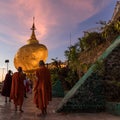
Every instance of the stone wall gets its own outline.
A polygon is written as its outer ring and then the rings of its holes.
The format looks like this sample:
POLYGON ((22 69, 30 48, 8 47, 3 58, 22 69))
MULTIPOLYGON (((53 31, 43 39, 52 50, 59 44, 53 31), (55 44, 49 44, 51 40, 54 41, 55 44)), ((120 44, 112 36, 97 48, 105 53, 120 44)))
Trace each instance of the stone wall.
POLYGON ((106 108, 104 108, 105 104, 104 95, 104 90, 103 85, 101 81, 101 77, 94 73, 92 73, 86 80, 83 85, 82 83, 81 85, 75 94, 69 99, 68 99, 67 103, 63 104, 63 106, 58 110, 56 111, 59 112, 97 112, 102 111, 106 108))
POLYGON ((105 60, 104 64, 105 70, 104 81, 105 79, 105 96, 107 101, 111 102, 115 102, 119 101, 120 103, 120 43, 108 56, 105 60))
POLYGON ((113 79, 117 81, 120 81, 120 43, 108 56, 105 60, 105 79, 108 80, 113 80, 113 79))

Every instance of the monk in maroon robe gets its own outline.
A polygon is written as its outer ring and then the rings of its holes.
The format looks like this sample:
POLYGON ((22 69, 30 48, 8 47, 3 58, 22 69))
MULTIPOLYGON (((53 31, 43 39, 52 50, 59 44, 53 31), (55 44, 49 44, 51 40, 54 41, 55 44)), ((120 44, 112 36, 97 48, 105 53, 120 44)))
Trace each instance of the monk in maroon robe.
POLYGON ((10 98, 10 94, 12 81, 12 72, 13 71, 9 70, 5 77, 5 78, 2 90, 1 94, 4 96, 5 96, 5 102, 7 102, 7 97, 9 97, 9 103, 11 101, 10 98))
POLYGON ((49 72, 48 68, 45 67, 45 63, 41 60, 39 63, 40 68, 36 70, 36 77, 37 77, 35 82, 34 93, 34 103, 35 103, 37 108, 40 109, 41 109, 41 111, 43 115, 46 114, 47 114, 47 106, 50 100, 51 102, 52 98, 52 94, 51 85, 51 81, 50 70, 49 72))
POLYGON ((19 106, 19 111, 22 112, 23 112, 22 108, 24 97, 24 82, 25 76, 22 71, 22 69, 20 66, 18 69, 18 72, 15 72, 12 77, 12 82, 11 91, 10 98, 13 99, 15 106, 15 111, 17 111, 17 106, 19 106))

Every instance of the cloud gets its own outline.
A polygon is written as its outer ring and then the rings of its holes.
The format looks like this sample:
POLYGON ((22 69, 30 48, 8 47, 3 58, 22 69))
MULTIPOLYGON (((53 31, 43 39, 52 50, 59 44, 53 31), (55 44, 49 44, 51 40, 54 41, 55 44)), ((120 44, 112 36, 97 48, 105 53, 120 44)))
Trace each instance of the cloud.
MULTIPOLYGON (((104 0, 99 1, 93 0, 31 0, 27 1, 23 0, 7 0, 3 1, 0 1, 0 5, 1 9, 0 13, 2 21, 2 26, 0 23, 0 27, 4 28, 0 31, 1 32, 5 34, 9 34, 13 40, 13 44, 15 40, 17 45, 19 41, 21 45, 22 44, 25 44, 27 39, 29 39, 31 32, 29 29, 32 25, 32 19, 33 15, 35 17, 36 33, 37 37, 40 41, 45 43, 49 45, 51 49, 55 47, 55 45, 51 44, 53 40, 53 43, 56 41, 60 41, 59 37, 66 34, 72 30, 74 30, 77 24, 80 23, 85 20, 92 16, 98 12, 107 5, 110 1, 104 0)), ((58 45, 62 45, 64 41, 60 40, 62 41, 58 45)), ((56 43, 56 47, 58 46, 56 43)))
MULTIPOLYGON (((20 47, 26 44, 28 39, 30 38, 31 34, 30 28, 32 27, 33 21, 33 17, 35 17, 36 35, 36 36, 40 43, 46 45, 49 51, 49 54, 48 63, 51 58, 55 58, 58 57, 61 61, 64 57, 64 52, 70 44, 70 32, 73 33, 80 32, 81 27, 80 29, 79 26, 84 23, 83 22, 87 23, 83 28, 87 27, 92 23, 88 20, 90 19, 91 20, 94 15, 99 14, 102 9, 103 11, 105 7, 107 7, 110 3, 116 0, 27 0, 0 0, 0 42, 1 40, 0 49, 0 60, 1 66, 4 66, 5 62, 4 61, 6 58, 10 60, 10 64, 9 68, 14 69, 15 69, 13 63, 14 56, 19 47, 20 47)), ((105 14, 113 14, 108 12, 105 14)), ((74 39, 73 36, 72 34, 72 39, 74 39)), ((77 40, 77 36, 76 34, 76 38, 77 40)))

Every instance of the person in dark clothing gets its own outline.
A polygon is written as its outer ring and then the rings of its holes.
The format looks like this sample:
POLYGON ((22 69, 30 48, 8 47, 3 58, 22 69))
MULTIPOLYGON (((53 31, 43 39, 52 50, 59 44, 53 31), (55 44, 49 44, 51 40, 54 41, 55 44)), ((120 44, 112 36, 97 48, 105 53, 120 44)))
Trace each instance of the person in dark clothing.
POLYGON ((5 96, 5 102, 7 102, 7 97, 9 97, 9 103, 11 101, 10 98, 10 94, 12 81, 12 71, 10 70, 8 70, 8 72, 5 77, 5 80, 4 81, 2 90, 1 95, 5 96))

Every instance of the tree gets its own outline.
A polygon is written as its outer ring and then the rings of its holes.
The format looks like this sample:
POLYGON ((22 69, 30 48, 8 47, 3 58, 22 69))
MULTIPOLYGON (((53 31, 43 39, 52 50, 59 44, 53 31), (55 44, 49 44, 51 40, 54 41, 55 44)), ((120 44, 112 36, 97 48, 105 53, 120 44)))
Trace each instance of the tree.
POLYGON ((90 33, 89 33, 85 36, 81 38, 77 38, 79 39, 81 51, 85 51, 84 50, 86 51, 91 49, 97 46, 98 45, 99 45, 105 41, 105 39, 103 38, 101 33, 96 32, 92 32, 90 33))

